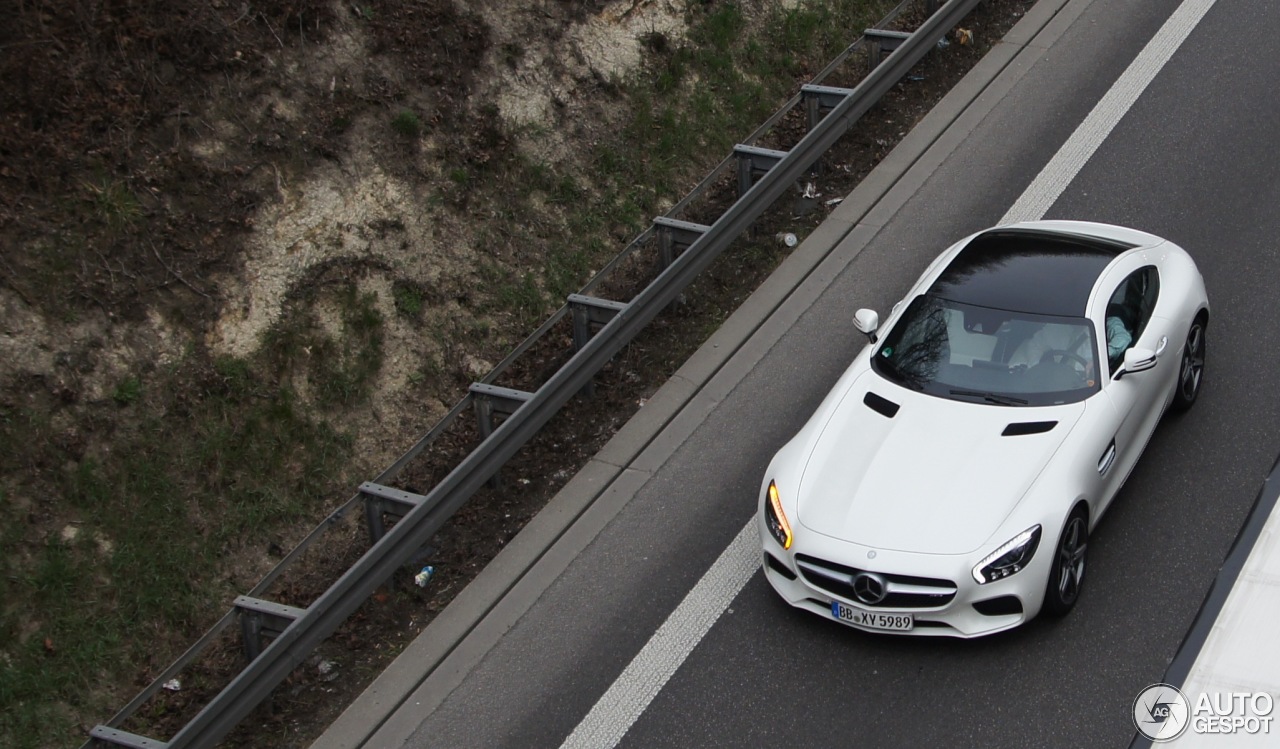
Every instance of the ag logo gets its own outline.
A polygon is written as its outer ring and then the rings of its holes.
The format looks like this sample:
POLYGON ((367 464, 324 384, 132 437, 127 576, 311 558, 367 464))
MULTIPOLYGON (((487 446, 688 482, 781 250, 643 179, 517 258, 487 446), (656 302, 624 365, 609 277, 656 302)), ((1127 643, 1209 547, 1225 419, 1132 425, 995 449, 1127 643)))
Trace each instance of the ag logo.
POLYGON ((1190 720, 1190 706, 1186 697, 1178 688, 1168 684, 1158 683, 1147 687, 1139 693, 1133 704, 1133 720, 1138 733, 1154 742, 1164 742, 1173 740, 1184 732, 1190 720))

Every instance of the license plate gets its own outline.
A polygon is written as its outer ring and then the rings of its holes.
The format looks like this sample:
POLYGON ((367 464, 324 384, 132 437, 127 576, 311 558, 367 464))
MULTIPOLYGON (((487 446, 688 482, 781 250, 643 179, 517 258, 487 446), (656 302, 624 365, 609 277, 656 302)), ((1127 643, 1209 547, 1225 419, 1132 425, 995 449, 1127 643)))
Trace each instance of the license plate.
POLYGON ((911 614, 868 612, 857 609, 838 601, 832 601, 831 610, 834 618, 843 623, 863 628, 886 631, 911 631, 914 626, 914 619, 911 614))

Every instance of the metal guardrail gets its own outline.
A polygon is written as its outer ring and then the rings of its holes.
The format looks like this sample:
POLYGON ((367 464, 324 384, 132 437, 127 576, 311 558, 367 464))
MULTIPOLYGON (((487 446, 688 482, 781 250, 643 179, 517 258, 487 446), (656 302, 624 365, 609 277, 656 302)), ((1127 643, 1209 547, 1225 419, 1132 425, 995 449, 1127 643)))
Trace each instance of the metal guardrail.
MULTIPOLYGON (((229 733, 398 569, 408 563, 467 501, 576 394, 590 386, 593 377, 737 238, 818 162, 819 158, 981 0, 923 0, 932 13, 907 39, 893 34, 894 48, 881 63, 884 35, 862 36, 748 138, 753 144, 797 105, 807 105, 811 130, 786 153, 741 145, 687 196, 644 232, 471 390, 447 415, 396 462, 325 519, 246 596, 242 596, 208 633, 108 722, 93 728, 84 749, 99 746, 169 749, 213 747, 229 733), (168 742, 132 734, 119 727, 239 617, 250 663, 168 742), (312 604, 300 610, 259 598, 289 564, 360 502, 365 503, 374 544, 312 604), (478 399, 490 400, 489 408, 477 411, 487 437, 425 496, 384 486, 478 399), (575 319, 575 354, 532 394, 492 386, 497 377, 567 314, 575 319), (640 246, 657 238, 664 270, 628 303, 602 300, 589 295, 612 269, 640 246), (735 161, 740 174, 740 198, 709 227, 675 219, 735 161), (841 89, 819 85, 860 46, 870 50, 873 69, 854 89, 841 89), (382 527, 383 512, 399 518, 389 529, 382 527), (494 427, 492 412, 508 414, 494 427), (262 648, 263 634, 275 637, 262 648), (591 325, 603 325, 592 335, 591 325)), ((891 22, 913 0, 904 0, 880 25, 891 22)))

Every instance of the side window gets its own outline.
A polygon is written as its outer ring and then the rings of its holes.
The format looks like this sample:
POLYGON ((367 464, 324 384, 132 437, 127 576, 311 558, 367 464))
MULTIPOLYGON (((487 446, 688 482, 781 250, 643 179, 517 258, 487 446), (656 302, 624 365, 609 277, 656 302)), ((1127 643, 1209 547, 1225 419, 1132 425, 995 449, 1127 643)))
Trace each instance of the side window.
POLYGON ((1107 354, 1110 371, 1113 375, 1122 362, 1125 351, 1135 345, 1144 330, 1155 308, 1159 290, 1159 278, 1155 267, 1147 266, 1134 272, 1121 283, 1109 299, 1105 319, 1105 333, 1107 344, 1107 354))

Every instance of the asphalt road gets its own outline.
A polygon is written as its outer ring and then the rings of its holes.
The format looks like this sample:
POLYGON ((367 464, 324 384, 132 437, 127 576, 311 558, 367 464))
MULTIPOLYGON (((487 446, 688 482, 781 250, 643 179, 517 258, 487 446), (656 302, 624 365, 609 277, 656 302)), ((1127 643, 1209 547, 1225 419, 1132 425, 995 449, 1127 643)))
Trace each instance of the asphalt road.
MULTIPOLYGON (((868 635, 783 605, 757 571, 627 733, 622 746, 757 746, 798 743, 815 746, 1124 746, 1133 734, 1128 711, 1137 692, 1162 676, 1280 447, 1280 389, 1274 387, 1280 320, 1273 310, 1280 258, 1274 247, 1280 232, 1280 98, 1273 93, 1280 74, 1280 5, 1266 0, 1220 0, 1209 12, 1045 215, 1131 225, 1172 239, 1191 251, 1206 277, 1212 308, 1206 385, 1193 412, 1164 421, 1091 543, 1090 578, 1076 610, 1063 622, 1035 621, 1016 631, 976 641, 868 635)), ((997 222, 1175 9, 1179 1, 1118 2, 1071 2, 1059 22, 1071 24, 901 205, 808 308, 773 324, 785 328, 749 370, 700 410, 680 417, 697 423, 661 467, 627 470, 619 483, 640 486, 633 497, 442 703, 422 719, 407 746, 559 746, 752 516, 761 473, 773 452, 798 429, 864 341, 849 323, 855 307, 887 309, 944 246, 966 234, 997 222)))

